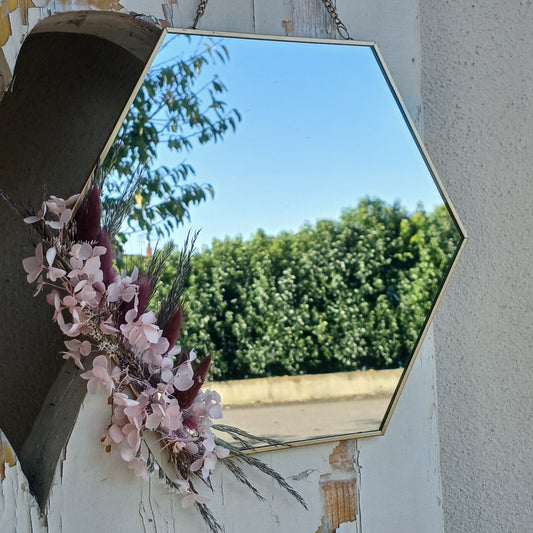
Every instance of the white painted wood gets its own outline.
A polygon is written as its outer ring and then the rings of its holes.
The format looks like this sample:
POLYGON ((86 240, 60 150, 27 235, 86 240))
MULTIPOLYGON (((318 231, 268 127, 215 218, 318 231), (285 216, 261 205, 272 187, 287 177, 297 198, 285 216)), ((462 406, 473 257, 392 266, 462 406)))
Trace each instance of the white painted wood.
MULTIPOLYGON (((196 15, 196 11, 199 3, 195 0, 171 0, 164 3, 163 10, 167 17, 167 21, 170 27, 182 29, 191 28, 196 15)), ((143 4, 144 0, 135 0, 135 3, 143 4)))
POLYGON ((254 4, 253 0, 232 0, 231 5, 223 1, 213 0, 208 3, 204 14, 201 18, 197 27, 199 30, 204 29, 225 31, 247 33, 254 33, 254 4))
MULTIPOLYGON (((48 521, 50 532, 92 533, 96 531, 131 532, 143 531, 176 532, 205 531, 202 521, 193 509, 182 509, 179 496, 172 493, 156 478, 146 482, 136 477, 114 453, 106 454, 99 440, 108 422, 108 413, 105 395, 87 397, 66 450, 64 458, 58 466, 49 504, 48 521)), ((318 481, 320 474, 332 472, 327 458, 335 445, 331 444, 314 447, 280 451, 262 454, 262 459, 287 476, 301 478, 289 480, 304 496, 310 505, 310 511, 306 512, 282 491, 251 471, 250 476, 266 496, 268 503, 262 504, 235 482, 224 468, 219 468, 214 477, 215 490, 210 505, 228 533, 249 531, 252 523, 254 532, 263 533, 296 531, 315 531, 320 524, 321 504, 318 481)))
POLYGON ((293 0, 293 18, 292 16, 293 28, 292 35, 297 37, 300 36, 319 38, 335 38, 334 26, 330 17, 323 4, 318 0, 310 2, 307 0, 293 0))
POLYGON ((254 0, 254 14, 255 32, 259 34, 274 35, 287 35, 285 28, 287 22, 292 22, 293 14, 293 6, 291 0, 270 0, 266 2, 263 0, 254 0))
POLYGON ((385 435, 379 438, 361 439, 358 443, 361 472, 361 524, 363 533, 410 532, 425 532, 438 533, 444 531, 441 498, 437 416, 435 399, 435 352, 433 331, 431 327, 409 376, 385 435))
MULTIPOLYGON (((33 496, 29 493, 28 484, 25 476, 20 467, 18 460, 14 466, 4 465, 5 473, 5 479, 2 480, 0 475, 0 531, 3 533, 46 533, 45 523, 40 514, 39 508, 33 496)), ((0 447, 7 443, 7 439, 0 430, 0 447)))

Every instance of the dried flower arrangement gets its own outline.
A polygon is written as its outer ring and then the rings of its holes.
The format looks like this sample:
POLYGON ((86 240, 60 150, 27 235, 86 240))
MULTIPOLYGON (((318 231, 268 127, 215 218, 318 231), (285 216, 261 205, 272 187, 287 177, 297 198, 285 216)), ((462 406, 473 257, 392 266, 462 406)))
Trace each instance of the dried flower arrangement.
POLYGON ((35 215, 13 202, 0 190, 0 196, 33 227, 39 239, 34 256, 24 259, 23 266, 29 283, 37 283, 36 295, 43 290, 47 291, 47 302, 54 307, 53 319, 66 337, 63 358, 72 359, 81 370, 90 394, 105 389, 111 409, 111 421, 102 438, 106 451, 117 446, 122 458, 137 475, 146 476, 155 473, 182 496, 183 508, 195 505, 212 533, 222 532, 222 528, 206 504, 207 498, 196 490, 194 483, 201 480, 212 490, 210 475, 219 461, 258 498, 263 497, 246 476, 243 464, 251 465, 272 478, 306 508, 304 500, 279 474, 254 456, 242 452, 256 442, 280 445, 271 439, 253 436, 237 428, 212 422, 223 417, 217 391, 201 390, 211 361, 208 355, 198 362, 194 351, 184 351, 177 343, 183 318, 184 292, 196 236, 187 240, 180 256, 177 276, 157 315, 146 310, 166 261, 174 250, 173 244, 153 254, 147 272, 140 273, 136 266, 131 273, 117 273, 113 265, 113 235, 118 231, 131 202, 135 188, 134 182, 116 202, 112 211, 103 217, 99 189, 95 183, 83 200, 76 194, 66 200, 51 195, 35 215), (228 435, 232 442, 224 440, 214 434, 213 429, 228 435), (92 360, 92 369, 85 371, 84 362, 92 360))

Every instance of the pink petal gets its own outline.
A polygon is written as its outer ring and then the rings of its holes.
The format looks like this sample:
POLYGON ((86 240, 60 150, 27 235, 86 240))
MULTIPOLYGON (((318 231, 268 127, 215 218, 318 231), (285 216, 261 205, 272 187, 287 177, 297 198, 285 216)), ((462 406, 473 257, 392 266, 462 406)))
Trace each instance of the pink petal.
POLYGON ((92 347, 89 341, 86 340, 82 342, 80 346, 80 354, 86 356, 90 354, 92 350, 92 347))
POLYGON ((118 333, 119 331, 118 329, 114 327, 110 324, 104 322, 100 324, 100 328, 103 333, 105 334, 109 334, 118 333))
POLYGON ((103 368, 99 366, 95 366, 92 371, 95 378, 100 379, 98 380, 103 380, 107 381, 109 379, 109 375, 108 374, 107 369, 103 368))
POLYGON ((103 246, 96 246, 93 248, 92 255, 97 256, 104 255, 107 251, 107 249, 103 246))
POLYGON ((123 446, 120 451, 121 456, 124 461, 129 462, 133 461, 135 459, 136 451, 128 447, 123 446))
POLYGON ((87 243, 83 243, 82 245, 81 243, 79 250, 77 250, 76 257, 84 261, 87 260, 92 257, 93 253, 93 250, 91 245, 87 243))
POLYGON ((100 355, 96 357, 93 362, 93 367, 102 367, 106 369, 107 372, 107 360, 106 356, 102 355, 100 355))
POLYGON ((209 416, 214 419, 221 419, 223 416, 221 406, 218 404, 214 404, 216 405, 212 405, 209 411, 209 416))
POLYGON ((30 284, 31 283, 36 280, 40 273, 42 268, 42 262, 40 262, 35 257, 31 257, 23 260, 23 264, 24 270, 28 273, 27 280, 30 284))
POLYGON ((94 394, 98 392, 100 384, 97 380, 93 379, 90 379, 87 383, 87 388, 89 393, 94 394))
POLYGON ((138 448, 140 444, 140 436, 136 428, 132 425, 130 426, 135 429, 129 431, 126 438, 128 443, 135 452, 138 448))
POLYGON ((108 433, 111 439, 116 443, 120 443, 123 439, 124 436, 122 430, 118 425, 114 424, 108 429, 108 433))
POLYGON ((57 253, 56 249, 54 247, 47 249, 46 255, 47 261, 50 266, 53 266, 54 261, 57 253))
POLYGON ((127 324, 130 324, 135 321, 137 315, 137 311, 135 309, 131 309, 126 313, 125 318, 127 324))
POLYGON ((143 324, 151 324, 155 323, 156 319, 154 314, 152 311, 148 311, 150 312, 145 313, 141 316, 139 321, 143 324))
POLYGON ((41 263, 42 265, 44 257, 43 256, 43 250, 42 243, 39 243, 36 247, 35 252, 35 256, 40 265, 41 263))
POLYGON ((96 257, 92 257, 85 262, 85 267, 84 265, 83 271, 88 274, 94 274, 98 271, 100 270, 101 262, 100 263, 100 259, 97 255, 96 257))
POLYGON ((64 227, 64 223, 57 221, 46 221, 45 224, 54 229, 59 230, 63 228, 64 227))
POLYGON ((194 472, 202 468, 203 464, 203 458, 199 458, 192 463, 189 468, 192 472, 194 472))
POLYGON ((155 413, 151 413, 153 414, 148 415, 145 422, 145 426, 147 429, 154 430, 158 427, 161 421, 161 416, 155 413))
POLYGON ((26 272, 29 273, 40 267, 41 265, 37 259, 33 256, 23 259, 23 266, 26 272))
POLYGON ((79 198, 80 194, 78 193, 79 194, 75 194, 70 197, 65 201, 65 205, 68 206, 73 205, 77 200, 79 198))
MULTIPOLYGON (((162 331, 156 326, 151 326, 144 329, 144 333, 147 340, 152 344, 157 344, 161 335, 162 331)), ((167 342, 167 348, 168 346, 168 340, 167 342)))
POLYGON ((230 451, 222 446, 218 446, 215 448, 215 452, 218 458, 222 459, 227 457, 229 455, 230 451))
POLYGON ((65 340, 64 343, 68 350, 71 351, 77 351, 79 347, 80 343, 80 341, 78 340, 65 340))
POLYGON ((65 209, 61 215, 60 218, 60 222, 64 224, 66 224, 70 219, 72 215, 72 211, 69 209, 65 209))
POLYGON ((191 493, 189 494, 188 494, 182 498, 182 506, 183 508, 187 508, 193 505, 197 502, 200 503, 204 503, 210 500, 206 497, 195 493, 191 493))
POLYGON ((58 279, 64 276, 65 276, 66 272, 65 270, 53 267, 52 266, 49 270, 47 275, 50 280, 54 282, 58 279))

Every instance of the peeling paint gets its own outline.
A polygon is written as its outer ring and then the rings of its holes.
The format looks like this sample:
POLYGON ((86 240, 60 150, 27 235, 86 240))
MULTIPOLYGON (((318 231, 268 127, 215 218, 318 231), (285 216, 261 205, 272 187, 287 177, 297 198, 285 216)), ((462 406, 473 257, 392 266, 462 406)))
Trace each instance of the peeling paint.
POLYGON ((0 433, 0 481, 3 481, 5 478, 5 467, 6 463, 9 467, 13 467, 16 463, 16 458, 14 453, 11 447, 1 432, 0 433))
POLYGON ((11 24, 9 19, 8 10, 8 3, 0 3, 0 46, 4 46, 7 42, 12 32, 11 29, 11 24))
POLYGON ((355 471, 354 464, 354 458, 356 453, 354 440, 345 440, 347 441, 342 441, 338 444, 330 455, 329 462, 333 469, 347 473, 355 471))
POLYGON ((166 2, 161 4, 161 8, 165 18, 163 19, 159 19, 159 22, 163 28, 170 27, 174 27, 173 6, 178 7, 177 0, 169 0, 166 2))
POLYGON ((302 480, 308 478, 313 472, 318 471, 315 469, 307 469, 300 473, 289 477, 291 478, 289 479, 296 481, 302 480))
POLYGON ((359 506, 355 464, 357 453, 356 440, 346 440, 338 443, 329 456, 329 462, 332 468, 332 473, 320 476, 320 488, 324 509, 321 526, 316 533, 334 533, 338 531, 344 531, 355 530, 359 506), (341 528, 341 524, 346 524, 341 528))
POLYGON ((62 5, 66 6, 70 6, 73 11, 90 7, 99 9, 103 10, 120 11, 124 8, 120 2, 120 0, 59 0, 62 5))
POLYGON ((18 0, 7 0, 7 6, 9 10, 10 13, 14 11, 18 6, 18 0))
MULTIPOLYGON (((7 42, 12 33, 11 23, 8 15, 19 9, 22 23, 25 27, 28 23, 28 11, 30 8, 45 7, 50 3, 50 0, 41 0, 37 5, 31 0, 9 0, 0 3, 0 46, 4 46, 7 42)), ((124 7, 119 0, 59 0, 60 3, 73 11, 83 10, 89 8, 94 8, 106 11, 122 11, 124 7)))
POLYGON ((281 23, 281 25, 285 32, 285 35, 288 36, 292 34, 293 30, 293 24, 292 20, 282 20, 281 23))
POLYGON ((319 533, 334 533, 341 523, 356 521, 356 487, 355 478, 353 477, 345 480, 325 481, 321 482, 320 486, 324 501, 325 513, 319 533))

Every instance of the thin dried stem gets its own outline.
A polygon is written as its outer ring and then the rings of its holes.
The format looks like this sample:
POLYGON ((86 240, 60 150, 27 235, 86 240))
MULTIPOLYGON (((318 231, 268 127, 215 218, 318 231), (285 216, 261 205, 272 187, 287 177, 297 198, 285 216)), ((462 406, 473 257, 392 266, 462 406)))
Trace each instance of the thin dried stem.
MULTIPOLYGON (((123 223, 123 222, 129 213, 134 200, 135 194, 139 187, 141 179, 141 173, 139 172, 128 184, 126 188, 123 192, 120 197, 113 200, 111 209, 105 214, 103 226, 112 238, 113 237, 118 234, 123 223)), ((97 183, 104 183, 101 179, 97 183)))
POLYGON ((180 253, 176 267, 177 275, 172 285, 166 300, 162 303, 158 318, 158 326, 163 327, 167 323, 172 313, 182 305, 183 294, 191 269, 191 259, 194 251, 194 247, 198 236, 198 232, 190 233, 190 231, 187 235, 182 251, 180 253))
MULTIPOLYGON (((287 444, 272 438, 264 436, 256 436, 236 427, 223 424, 214 424, 212 428, 219 431, 227 433, 240 442, 244 444, 246 448, 251 448, 255 443, 260 442, 274 446, 287 447, 287 444)), ((227 443, 223 441, 225 447, 227 443)))

